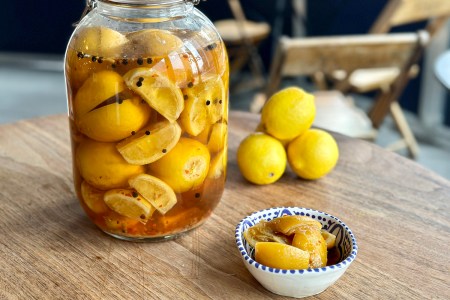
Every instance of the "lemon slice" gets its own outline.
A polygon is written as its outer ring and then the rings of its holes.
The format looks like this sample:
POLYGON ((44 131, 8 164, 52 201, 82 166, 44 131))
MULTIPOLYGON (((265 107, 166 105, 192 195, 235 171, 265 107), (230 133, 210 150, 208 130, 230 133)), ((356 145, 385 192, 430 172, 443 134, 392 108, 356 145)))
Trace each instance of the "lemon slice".
POLYGON ((153 29, 148 29, 129 33, 127 36, 130 42, 130 46, 136 54, 151 56, 166 56, 172 52, 177 51, 183 46, 183 42, 181 39, 170 32, 165 30, 153 29))
POLYGON ((207 107, 205 102, 201 98, 197 97, 191 93, 183 94, 185 101, 185 107, 183 111, 180 116, 181 125, 186 132, 193 136, 198 136, 205 128, 208 121, 207 112, 207 107))
POLYGON ((121 215, 115 214, 111 215, 109 215, 104 217, 105 224, 107 229, 107 231, 109 231, 122 234, 133 234, 137 230, 136 226, 141 223, 142 220, 137 220, 125 217, 121 215))
POLYGON ((223 149, 225 146, 226 141, 227 137, 227 124, 223 123, 217 123, 212 126, 212 127, 210 136, 208 142, 208 148, 211 153, 215 153, 223 149))
POLYGON ((226 93, 224 85, 222 80, 220 76, 215 76, 209 79, 191 87, 188 87, 183 90, 184 95, 187 95, 188 99, 193 98, 198 98, 198 101, 203 103, 206 107, 207 115, 210 124, 213 124, 222 119, 224 115, 227 108, 226 103, 226 93))
POLYGON ((243 235, 245 239, 251 247, 255 247, 256 243, 261 242, 276 242, 284 244, 290 244, 289 239, 285 236, 281 234, 276 234, 271 227, 270 222, 268 222, 263 220, 251 227, 245 230, 243 235))
POLYGON ((104 200, 107 206, 112 210, 123 216, 133 219, 138 220, 148 220, 156 209, 142 196, 138 193, 132 189, 114 189, 106 192, 104 196, 104 200))
POLYGON ((150 125, 135 133, 130 137, 117 144, 117 149, 119 152, 128 163, 136 165, 143 165, 151 163, 159 159, 170 151, 177 143, 180 138, 181 132, 180 126, 176 123, 171 123, 168 121, 162 121, 150 125))
POLYGON ((325 267, 327 263, 327 245, 320 231, 315 228, 310 228, 312 229, 299 232, 295 233, 294 237, 292 241, 292 246, 296 247, 305 251, 308 251, 310 255, 309 267, 314 268, 325 267))
POLYGON ((321 223, 309 217, 305 216, 291 215, 293 216, 285 216, 274 219, 271 223, 273 228, 276 232, 279 232, 289 236, 290 235, 302 231, 309 230, 309 229, 318 231, 320 232, 322 225, 321 223))
POLYGON ((87 207, 95 213, 99 214, 104 213, 108 210, 108 208, 105 203, 103 198, 105 192, 97 189, 91 186, 85 181, 83 181, 81 185, 81 193, 83 200, 87 207))
POLYGON ((135 189, 162 214, 164 214, 168 211, 177 203, 177 199, 175 194, 171 187, 161 180, 157 178, 147 174, 141 174, 134 177, 129 180, 129 185, 135 189))
POLYGON ((150 68, 146 68, 142 67, 131 70, 124 75, 124 79, 127 86, 142 97, 148 104, 172 123, 176 121, 184 108, 184 99, 181 90, 171 81, 165 75, 150 68))
POLYGON ((196 139, 200 142, 207 145, 210 134, 212 126, 208 121, 207 123, 204 130, 198 135, 197 134, 196 139))
POLYGON ((177 193, 182 193, 198 187, 203 183, 208 173, 210 161, 210 153, 205 145, 195 140, 182 137, 174 148, 166 155, 148 166, 151 173, 164 181, 177 193))
POLYGON ((119 57, 122 52, 123 47, 129 40, 121 33, 111 29, 104 27, 88 27, 83 29, 75 34, 74 43, 75 41, 74 47, 76 50, 88 55, 97 56, 102 56, 106 58, 110 58, 119 57))
POLYGON ((331 248, 335 247, 336 236, 332 234, 327 231, 322 229, 321 232, 322 236, 324 239, 327 245, 327 249, 331 249, 331 248))
POLYGON ((275 268, 284 269, 304 269, 308 268, 309 264, 310 256, 309 252, 300 249, 289 245, 273 242, 257 242, 255 248, 255 260, 260 263, 266 266, 275 268))
POLYGON ((225 174, 226 169, 227 157, 227 153, 226 149, 224 149, 218 153, 217 154, 211 161, 210 166, 207 177, 209 178, 216 179, 222 176, 222 174, 225 174))

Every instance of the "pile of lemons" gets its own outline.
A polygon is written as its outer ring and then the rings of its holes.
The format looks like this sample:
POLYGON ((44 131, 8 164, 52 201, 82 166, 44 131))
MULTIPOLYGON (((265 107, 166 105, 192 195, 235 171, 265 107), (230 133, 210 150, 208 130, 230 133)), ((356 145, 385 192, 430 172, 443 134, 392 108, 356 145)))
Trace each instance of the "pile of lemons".
POLYGON ((339 157, 339 150, 335 139, 328 133, 319 129, 311 129, 316 113, 314 96, 297 87, 288 87, 274 94, 267 102, 263 108, 261 115, 261 121, 256 131, 245 138, 241 143, 237 152, 237 162, 242 175, 250 182, 262 185, 276 182, 284 173, 288 163, 293 171, 301 178, 311 180, 321 178, 330 172, 336 165, 339 157))

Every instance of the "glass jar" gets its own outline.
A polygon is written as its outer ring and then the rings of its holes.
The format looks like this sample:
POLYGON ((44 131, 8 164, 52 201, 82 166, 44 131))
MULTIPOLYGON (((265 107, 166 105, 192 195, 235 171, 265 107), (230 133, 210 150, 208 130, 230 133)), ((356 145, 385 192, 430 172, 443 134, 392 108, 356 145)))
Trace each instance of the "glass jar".
POLYGON ((129 240, 154 240, 170 238, 200 225, 212 213, 223 193, 226 176, 229 68, 225 47, 212 23, 187 0, 99 0, 93 3, 93 8, 78 24, 68 44, 65 59, 65 71, 73 160, 74 186, 80 202, 87 215, 101 230, 117 238, 129 240))

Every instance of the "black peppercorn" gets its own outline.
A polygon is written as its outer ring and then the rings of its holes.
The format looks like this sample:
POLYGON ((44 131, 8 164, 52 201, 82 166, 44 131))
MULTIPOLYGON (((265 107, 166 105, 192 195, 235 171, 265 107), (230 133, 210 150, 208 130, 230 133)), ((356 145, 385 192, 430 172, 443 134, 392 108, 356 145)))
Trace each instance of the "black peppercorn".
POLYGON ((127 59, 123 59, 122 62, 122 64, 127 65, 128 64, 128 60, 127 59))
POLYGON ((138 193, 135 191, 133 191, 132 194, 133 197, 136 198, 138 197, 138 193))
POLYGON ((95 56, 93 56, 91 60, 93 61, 91 62, 96 62, 97 61, 97 57, 95 56))
POLYGON ((162 152, 165 153, 167 152, 167 149, 163 148, 165 149, 162 149, 162 152))
POLYGON ((147 64, 152 64, 153 61, 152 58, 147 58, 147 64))
POLYGON ((99 57, 97 61, 97 62, 101 64, 102 62, 103 64, 103 57, 99 57))
POLYGON ((142 58, 138 58, 137 61, 138 64, 141 65, 143 64, 143 59, 142 58))
POLYGON ((209 100, 207 100, 206 103, 207 106, 210 105, 211 101, 209 100))
POLYGON ((145 130, 145 133, 146 135, 150 135, 151 133, 151 132, 147 130, 146 132, 145 130))
POLYGON ((192 88, 193 87, 193 83, 191 82, 189 82, 187 86, 190 88, 192 88))
POLYGON ((216 45, 218 44, 214 43, 209 45, 206 47, 206 50, 212 50, 216 48, 218 46, 216 45))
POLYGON ((195 193, 195 198, 200 198, 200 193, 195 193))

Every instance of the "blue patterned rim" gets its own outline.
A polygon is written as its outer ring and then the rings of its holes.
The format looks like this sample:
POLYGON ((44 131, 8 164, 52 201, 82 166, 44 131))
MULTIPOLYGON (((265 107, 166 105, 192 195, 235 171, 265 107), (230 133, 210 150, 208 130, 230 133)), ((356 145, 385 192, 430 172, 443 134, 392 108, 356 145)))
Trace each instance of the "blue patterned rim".
POLYGON ((324 212, 319 211, 307 208, 295 207, 276 207, 258 211, 253 213, 240 221, 236 228, 235 233, 236 244, 243 258, 251 265, 258 269, 272 273, 285 274, 293 274, 314 273, 325 272, 347 267, 355 259, 358 249, 355 237, 347 225, 338 218, 324 212), (243 232, 248 228, 263 220, 271 220, 284 215, 294 215, 307 216, 317 220, 323 224, 323 228, 336 236, 336 246, 340 255, 339 259, 339 263, 333 265, 320 268, 297 270, 290 270, 273 268, 261 264, 255 261, 250 254, 252 250, 243 236, 243 232))

